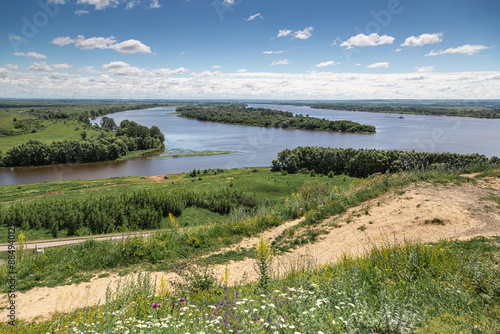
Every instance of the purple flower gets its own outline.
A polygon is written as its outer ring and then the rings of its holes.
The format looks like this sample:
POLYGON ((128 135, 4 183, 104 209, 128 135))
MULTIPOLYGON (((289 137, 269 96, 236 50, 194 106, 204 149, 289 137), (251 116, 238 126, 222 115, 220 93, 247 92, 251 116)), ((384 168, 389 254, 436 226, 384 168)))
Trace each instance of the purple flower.
POLYGON ((157 306, 156 302, 155 304, 154 302, 152 305, 153 308, 156 308, 157 306))
POLYGON ((180 301, 183 302, 186 300, 184 298, 180 298, 180 301))

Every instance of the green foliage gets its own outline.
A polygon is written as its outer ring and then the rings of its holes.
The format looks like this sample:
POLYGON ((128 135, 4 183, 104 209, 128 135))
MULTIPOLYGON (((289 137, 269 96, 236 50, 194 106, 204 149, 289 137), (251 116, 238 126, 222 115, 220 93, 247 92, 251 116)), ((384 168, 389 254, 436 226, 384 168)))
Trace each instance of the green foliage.
POLYGON ((227 214, 242 201, 241 193, 227 189, 211 191, 188 191, 184 190, 166 191, 159 189, 150 189, 116 195, 112 195, 68 200, 46 199, 42 198, 27 202, 14 202, 0 211, 0 225, 6 225, 11 222, 16 226, 34 229, 49 228, 54 236, 61 230, 67 230, 68 236, 74 235, 84 227, 94 234, 108 233, 118 227, 130 230, 157 229, 161 227, 162 218, 172 214, 177 216, 181 214, 186 207, 196 207, 206 209, 221 214, 227 214))
POLYGON ((427 169, 431 166, 441 166, 439 170, 458 170, 473 166, 486 166, 490 163, 487 156, 476 154, 436 153, 399 151, 395 150, 383 151, 372 149, 310 147, 298 147, 292 150, 286 149, 278 153, 278 159, 272 161, 272 171, 285 170, 290 173, 295 173, 313 169, 317 173, 326 174, 330 173, 339 174, 345 173, 354 177, 365 177, 377 173, 395 172, 422 169, 427 169))
POLYGON ((176 111, 181 113, 182 117, 190 118, 205 121, 252 126, 310 130, 360 133, 375 133, 375 126, 363 125, 355 122, 344 120, 332 121, 300 115, 294 115, 290 112, 260 108, 248 108, 243 105, 219 105, 217 106, 194 106, 178 107, 176 111))
POLYGON ((500 118, 500 108, 497 101, 468 101, 438 102, 432 103, 426 102, 425 104, 420 101, 408 101, 408 104, 398 103, 394 104, 390 103, 381 103, 378 100, 375 104, 369 102, 362 104, 356 102, 348 103, 317 103, 309 104, 311 108, 320 109, 358 111, 381 113, 391 113, 406 114, 429 115, 452 116, 461 117, 494 118, 500 118))
MULTIPOLYGON (((82 141, 54 141, 50 144, 45 144, 39 141, 30 139, 28 142, 14 147, 8 151, 2 161, 5 166, 32 166, 82 162, 90 162, 110 160, 114 160, 125 155, 130 151, 158 148, 163 144, 161 132, 154 137, 150 136, 150 131, 147 127, 141 126, 134 122, 123 121, 117 131, 117 136, 113 137, 103 136, 99 139, 86 139, 87 135, 86 131, 81 132, 82 141)), ((111 118, 107 118, 107 121, 103 123, 107 130, 114 129, 114 122, 111 118)))

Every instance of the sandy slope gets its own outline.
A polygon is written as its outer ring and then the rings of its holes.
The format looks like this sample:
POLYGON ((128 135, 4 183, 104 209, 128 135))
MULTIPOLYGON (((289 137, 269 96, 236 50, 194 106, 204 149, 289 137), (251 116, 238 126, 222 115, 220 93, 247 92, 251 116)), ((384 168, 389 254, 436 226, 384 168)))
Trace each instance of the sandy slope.
MULTIPOLYGON (((446 185, 423 183, 412 185, 401 190, 395 191, 351 209, 343 215, 332 217, 323 222, 323 227, 331 232, 320 237, 316 243, 307 245, 275 258, 274 262, 275 272, 284 272, 288 268, 305 263, 305 259, 310 262, 323 263, 334 261, 344 252, 359 254, 374 243, 408 239, 427 241, 435 241, 444 238, 468 239, 477 236, 487 236, 500 235, 500 212, 499 205, 483 198, 494 195, 500 198, 500 178, 480 180, 475 185, 471 182, 459 186, 450 184, 446 185), (440 219, 444 224, 431 223, 434 218, 440 219), (364 231, 359 230, 364 225, 364 231)), ((112 289, 121 278, 115 274, 104 278, 94 278, 91 282, 52 288, 37 288, 17 295, 18 318, 29 320, 47 319, 55 312, 67 312, 76 308, 103 302, 108 284, 112 289)), ((238 262, 230 262, 229 267, 233 284, 239 282, 245 272, 250 280, 255 279, 254 261, 249 259, 238 262)), ((266 238, 273 240, 286 229, 300 222, 295 220, 263 233, 266 238)), ((248 238, 230 249, 239 247, 250 248, 257 242, 257 238, 248 238)), ((175 279, 174 274, 165 274, 160 272, 152 274, 158 279, 163 275, 169 280, 175 279)), ((217 266, 213 268, 221 274, 225 266, 217 266)), ((0 319, 5 319, 6 310, 1 310, 0 319)), ((3 295, 0 305, 6 305, 6 299, 3 295)), ((136 274, 125 277, 130 279, 136 274)))

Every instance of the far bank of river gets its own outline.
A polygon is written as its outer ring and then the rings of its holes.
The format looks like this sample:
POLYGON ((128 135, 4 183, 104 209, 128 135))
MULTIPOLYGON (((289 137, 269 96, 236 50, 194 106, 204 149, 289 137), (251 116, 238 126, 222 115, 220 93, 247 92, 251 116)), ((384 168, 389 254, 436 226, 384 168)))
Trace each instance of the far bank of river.
POLYGON ((118 176, 157 175, 190 171, 194 168, 231 168, 269 166, 280 150, 302 146, 320 146, 408 150, 436 152, 475 153, 500 156, 500 119, 483 119, 413 115, 404 115, 402 120, 390 114, 313 109, 302 106, 253 104, 249 106, 268 108, 333 120, 349 120, 363 124, 374 125, 378 132, 374 134, 359 134, 264 128, 204 122, 177 117, 173 112, 176 108, 159 108, 119 112, 108 116, 114 119, 117 124, 126 119, 149 127, 157 125, 166 136, 165 150, 196 151, 237 151, 242 153, 205 156, 170 157, 151 159, 21 168, 9 168, 0 171, 0 185, 16 184, 73 179, 92 179, 118 176))

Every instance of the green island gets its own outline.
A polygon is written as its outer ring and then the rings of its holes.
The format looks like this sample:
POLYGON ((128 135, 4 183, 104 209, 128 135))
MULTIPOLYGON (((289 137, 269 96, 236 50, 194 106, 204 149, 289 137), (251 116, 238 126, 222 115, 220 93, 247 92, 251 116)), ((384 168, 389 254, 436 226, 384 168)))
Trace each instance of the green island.
POLYGON ((230 124, 288 129, 314 130, 321 131, 346 132, 353 133, 376 133, 375 127, 370 125, 364 125, 354 122, 346 120, 338 120, 334 121, 306 116, 300 115, 295 115, 290 112, 261 108, 254 108, 243 105, 233 104, 235 105, 193 106, 189 106, 179 107, 175 110, 183 117, 204 121, 216 122, 230 124))
MULTIPOLYGON (((0 187, 0 234, 7 235, 9 223, 16 226, 15 237, 20 246, 13 252, 0 251, 0 258, 8 262, 0 265, 0 292, 9 293, 9 256, 15 256, 16 289, 29 295, 35 287, 66 287, 68 292, 117 276, 123 279, 118 287, 109 287, 100 306, 82 301, 78 308, 27 320, 18 320, 15 326, 0 322, 1 333, 95 332, 118 333, 197 333, 201 332, 238 333, 440 333, 473 332, 494 333, 500 326, 500 274, 498 260, 500 237, 478 237, 468 240, 448 239, 432 242, 399 239, 387 234, 361 243, 366 248, 357 255, 345 254, 326 262, 317 262, 312 253, 284 263, 284 258, 307 245, 312 249, 324 239, 344 233, 353 234, 357 246, 365 233, 375 233, 388 217, 376 218, 388 201, 412 203, 424 225, 438 230, 453 223, 439 213, 444 210, 439 201, 437 213, 426 217, 427 199, 414 202, 412 189, 427 191, 434 201, 442 191, 477 191, 475 214, 481 216, 500 214, 500 166, 498 158, 479 155, 425 154, 410 152, 301 147, 280 152, 272 167, 224 170, 196 168, 188 173, 141 178, 135 177, 49 182, 0 187), (48 248, 41 253, 23 247, 26 241, 30 244, 56 238, 76 237, 89 238, 81 243, 48 248), (136 235, 120 241, 95 241, 100 234, 114 233, 118 236, 134 231, 154 231, 149 235, 136 235), (255 277, 236 271, 236 264, 249 262, 255 269, 255 277), (241 242, 248 237, 255 239, 255 243, 241 242), (361 169, 367 162, 372 171, 361 169), (75 287, 67 284, 84 283, 75 287)), ((32 300, 32 307, 51 299, 45 293, 43 298, 32 300)), ((2 301, 0 312, 7 314, 7 304, 2 301)))
POLYGON ((298 102, 297 105, 306 105, 312 108, 320 109, 369 112, 380 113, 415 114, 420 115, 445 116, 462 117, 487 118, 497 119, 500 118, 500 100, 364 100, 362 101, 345 101, 323 102, 298 102))

